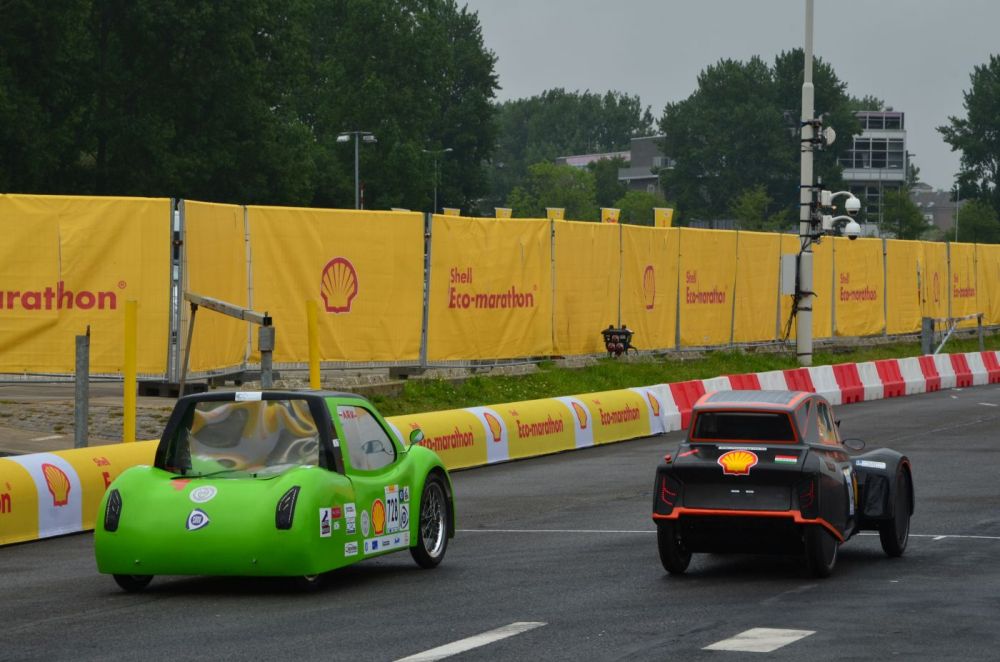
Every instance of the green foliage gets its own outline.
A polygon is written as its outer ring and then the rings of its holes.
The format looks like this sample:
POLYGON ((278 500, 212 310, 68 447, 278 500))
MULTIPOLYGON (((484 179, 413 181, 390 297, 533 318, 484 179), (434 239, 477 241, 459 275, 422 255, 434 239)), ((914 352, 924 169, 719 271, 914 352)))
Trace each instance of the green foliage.
POLYGON ((493 162, 491 177, 493 188, 491 199, 496 202, 506 200, 511 191, 527 176, 529 166, 541 162, 550 162, 561 156, 627 150, 632 137, 652 135, 653 118, 648 107, 643 109, 638 97, 610 90, 603 95, 589 92, 568 92, 560 87, 533 97, 505 102, 498 106, 497 121, 499 129, 497 149, 493 162))
POLYGON ((153 1, 73 0, 59 3, 22 3, 26 9, 6 12, 0 32, 0 191, 171 196, 230 202, 354 206, 354 145, 335 142, 339 132, 357 129, 375 132, 379 143, 361 146, 360 169, 367 207, 430 209, 433 186, 433 163, 421 149, 453 148, 441 165, 439 199, 450 206, 466 206, 486 193, 489 183, 482 163, 491 157, 495 142, 495 57, 484 46, 477 15, 449 0, 177 0, 153 1))
POLYGON ((590 163, 587 167, 595 176, 595 194, 597 205, 601 207, 614 207, 616 202, 627 192, 627 186, 621 183, 618 178, 619 169, 627 166, 628 162, 624 158, 617 157, 612 159, 601 159, 590 163))
POLYGON ((742 230, 771 232, 785 230, 790 223, 790 214, 787 208, 776 209, 772 199, 768 196, 764 185, 758 185, 752 188, 744 190, 739 196, 734 199, 730 208, 730 213, 739 223, 738 228, 742 230))
POLYGON ((986 200, 969 200, 961 205, 957 216, 958 230, 958 237, 957 241, 975 243, 1000 243, 1000 220, 997 213, 986 200))
POLYGON ((569 220, 597 220, 599 211, 595 196, 595 184, 594 175, 589 170, 544 162, 540 162, 529 167, 527 176, 522 185, 514 189, 510 195, 506 206, 512 208, 514 216, 525 218, 545 218, 545 207, 565 207, 565 218, 569 220))
POLYGON ((937 129, 953 149, 962 152, 959 180, 963 198, 978 198, 988 203, 996 213, 1000 213, 1000 112, 1000 55, 991 55, 988 63, 974 67, 971 77, 971 88, 964 93, 965 118, 950 116, 947 124, 937 129))
POLYGON ((910 197, 909 191, 905 188, 885 190, 883 196, 883 216, 882 229, 892 234, 896 239, 908 239, 913 240, 923 238, 929 227, 920 210, 910 197))
MULTIPOLYGON (((797 49, 779 54, 771 66, 756 56, 745 62, 723 60, 704 69, 698 77, 698 89, 685 100, 667 105, 658 126, 664 135, 664 152, 676 161, 675 167, 661 171, 661 180, 669 197, 674 198, 688 218, 720 218, 729 212, 736 197, 748 189, 763 186, 767 196, 789 210, 791 217, 798 217, 799 127, 803 53, 797 49)), ((825 126, 834 126, 839 136, 833 148, 815 152, 815 172, 830 187, 838 187, 842 182, 838 156, 851 147, 851 137, 862 131, 852 109, 860 103, 871 103, 873 99, 859 101, 850 97, 829 64, 817 59, 814 64, 815 110, 817 116, 823 114, 825 126)))
POLYGON ((621 209, 620 218, 620 223, 627 224, 649 226, 654 226, 654 207, 672 207, 670 203, 660 195, 644 191, 628 190, 613 206, 621 209))

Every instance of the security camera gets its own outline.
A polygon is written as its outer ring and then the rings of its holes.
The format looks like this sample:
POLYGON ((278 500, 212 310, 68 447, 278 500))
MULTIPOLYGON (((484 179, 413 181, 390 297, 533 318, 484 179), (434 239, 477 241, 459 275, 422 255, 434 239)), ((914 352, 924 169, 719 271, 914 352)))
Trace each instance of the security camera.
POLYGON ((857 216, 861 209, 861 203, 859 199, 855 196, 851 196, 847 198, 845 205, 845 209, 847 213, 851 216, 857 216))
MULTIPOLYGON (((861 227, 855 220, 851 220, 844 226, 843 233, 846 236, 851 240, 855 240, 861 235, 861 227)), ((858 199, 854 198, 855 202, 858 199)))

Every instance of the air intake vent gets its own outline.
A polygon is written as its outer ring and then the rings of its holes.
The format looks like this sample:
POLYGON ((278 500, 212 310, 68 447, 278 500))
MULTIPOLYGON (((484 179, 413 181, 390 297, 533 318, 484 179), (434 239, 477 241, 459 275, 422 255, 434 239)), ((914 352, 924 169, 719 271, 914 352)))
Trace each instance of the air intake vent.
POLYGON ((112 489, 109 494, 104 517, 104 531, 113 532, 117 531, 121 514, 122 506, 122 500, 118 489, 112 489))
POLYGON ((276 510, 276 528, 280 530, 287 530, 292 528, 294 512, 300 488, 299 486, 294 486, 285 493, 278 502, 276 510))

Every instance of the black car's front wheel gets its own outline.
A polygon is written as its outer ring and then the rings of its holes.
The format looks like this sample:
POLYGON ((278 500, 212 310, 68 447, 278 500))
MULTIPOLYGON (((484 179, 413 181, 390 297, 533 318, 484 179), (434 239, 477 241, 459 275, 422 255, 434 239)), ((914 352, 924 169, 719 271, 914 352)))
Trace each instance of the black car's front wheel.
POLYGON ((139 592, 146 588, 153 579, 153 575, 136 575, 114 574, 113 577, 116 583, 124 590, 130 592, 139 592))
POLYGON ((428 476, 425 482, 420 502, 420 511, 416 544, 410 547, 411 554, 419 566, 429 569, 436 567, 444 557, 447 548, 450 525, 450 510, 444 486, 440 477, 432 474, 428 476))
POLYGON ((687 569, 690 563, 692 554, 685 547, 679 533, 677 525, 674 521, 659 521, 657 525, 657 537, 659 556, 664 569, 671 574, 683 574, 687 569))
POLYGON ((805 548, 807 565, 811 575, 816 577, 825 578, 831 575, 836 563, 840 543, 831 533, 821 526, 817 525, 807 526, 805 533, 805 548))
POLYGON ((879 529, 880 540, 884 552, 890 557, 900 557, 905 551, 908 541, 912 510, 910 496, 910 474, 901 466, 897 471, 893 501, 893 518, 881 523, 879 529))

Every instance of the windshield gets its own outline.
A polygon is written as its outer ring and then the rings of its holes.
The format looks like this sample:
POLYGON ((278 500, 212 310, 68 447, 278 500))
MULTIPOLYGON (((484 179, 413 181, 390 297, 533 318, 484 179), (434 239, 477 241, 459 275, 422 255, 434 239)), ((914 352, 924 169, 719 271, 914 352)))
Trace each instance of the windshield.
POLYGON ((273 476, 298 466, 317 466, 319 457, 319 437, 315 423, 306 400, 258 400, 230 402, 208 401, 197 402, 187 413, 175 436, 165 463, 167 470, 190 476, 205 476, 216 475, 224 477, 273 476))
POLYGON ((796 440, 789 416, 785 413, 769 412, 716 412, 708 411, 697 414, 691 434, 691 441, 749 441, 794 443, 796 440))

